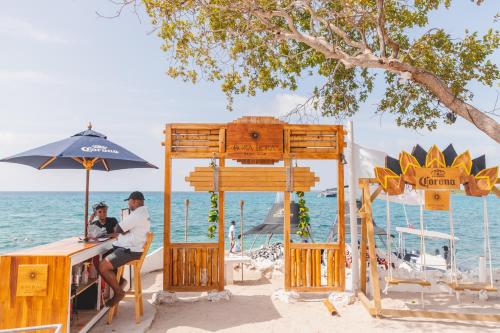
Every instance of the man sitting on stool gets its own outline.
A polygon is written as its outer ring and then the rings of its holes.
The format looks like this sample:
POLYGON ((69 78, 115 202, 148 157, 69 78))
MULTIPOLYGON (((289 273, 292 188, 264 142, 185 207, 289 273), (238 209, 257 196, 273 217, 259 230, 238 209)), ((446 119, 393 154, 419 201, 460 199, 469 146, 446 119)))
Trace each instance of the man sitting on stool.
POLYGON ((115 235, 117 235, 117 239, 113 244, 113 250, 103 259, 99 265, 99 271, 102 277, 105 281, 114 291, 114 296, 106 302, 106 306, 110 307, 115 305, 126 296, 122 286, 127 282, 124 279, 117 282, 116 272, 118 267, 122 266, 131 261, 139 259, 141 257, 147 234, 150 230, 150 216, 148 210, 144 205, 144 195, 140 192, 136 191, 131 193, 129 197, 125 199, 128 203, 130 214, 124 218, 122 222, 115 227, 115 235))

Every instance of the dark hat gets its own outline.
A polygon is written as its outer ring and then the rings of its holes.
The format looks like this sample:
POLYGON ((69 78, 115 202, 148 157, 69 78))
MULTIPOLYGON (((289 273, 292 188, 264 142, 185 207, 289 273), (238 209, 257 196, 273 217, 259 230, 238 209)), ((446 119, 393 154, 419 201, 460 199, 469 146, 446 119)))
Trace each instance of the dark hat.
POLYGON ((144 196, 141 192, 137 191, 135 191, 131 193, 128 198, 123 201, 127 201, 132 199, 137 200, 145 200, 144 196))

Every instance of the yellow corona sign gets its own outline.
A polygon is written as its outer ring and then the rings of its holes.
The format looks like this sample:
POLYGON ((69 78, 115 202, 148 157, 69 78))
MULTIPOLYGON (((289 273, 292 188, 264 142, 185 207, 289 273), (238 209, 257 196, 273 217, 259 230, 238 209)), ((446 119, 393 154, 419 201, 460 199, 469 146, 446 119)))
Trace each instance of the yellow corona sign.
POLYGON ((416 181, 415 188, 424 190, 431 189, 460 189, 460 173, 459 169, 455 168, 419 168, 415 170, 416 172, 416 181))
POLYGON ((48 264, 20 264, 18 268, 16 296, 46 296, 47 292, 48 264))
POLYGON ((425 193, 425 210, 442 210, 447 211, 450 207, 450 192, 445 190, 446 191, 438 190, 426 190, 425 193))

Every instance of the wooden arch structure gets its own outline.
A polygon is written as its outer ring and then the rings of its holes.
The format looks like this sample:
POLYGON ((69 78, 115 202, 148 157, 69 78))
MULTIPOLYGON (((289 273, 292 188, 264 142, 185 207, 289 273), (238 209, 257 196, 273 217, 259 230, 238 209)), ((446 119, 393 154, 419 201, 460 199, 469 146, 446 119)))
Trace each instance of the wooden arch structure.
POLYGON ((345 290, 344 183, 343 150, 345 145, 343 127, 336 125, 316 125, 288 124, 272 117, 244 117, 229 123, 203 124, 199 123, 179 124, 167 124, 165 128, 165 182, 164 205, 164 262, 163 289, 170 291, 224 290, 224 192, 229 191, 257 191, 284 192, 284 234, 285 290, 312 291, 345 290), (291 191, 309 191, 319 179, 308 167, 293 167, 292 160, 336 160, 338 172, 338 242, 328 244, 290 243, 290 203, 291 191), (171 183, 173 159, 212 159, 217 162, 217 167, 197 167, 185 178, 196 191, 218 191, 219 205, 218 238, 217 243, 174 243, 171 239, 171 183), (321 280, 322 250, 327 251, 327 280, 321 280), (244 165, 262 165, 257 166, 225 167, 226 160, 234 160, 244 165), (269 166, 283 160, 283 167, 269 166))
MULTIPOLYGON (((390 195, 398 195, 403 193, 407 187, 425 191, 425 210, 450 210, 450 190, 456 190, 463 186, 466 195, 479 197, 494 193, 500 197, 500 191, 495 185, 499 183, 498 174, 498 166, 486 168, 484 155, 472 160, 468 151, 457 155, 450 144, 443 152, 435 145, 427 152, 417 145, 411 154, 403 150, 398 159, 387 156, 385 167, 375 167, 375 178, 362 178, 358 180, 362 191, 362 206, 359 211, 359 215, 362 219, 360 249, 360 289, 358 297, 371 315, 377 317, 422 317, 440 319, 494 321, 500 322, 500 314, 487 314, 417 309, 398 309, 383 307, 382 302, 375 246, 375 239, 372 208, 372 203, 383 191, 390 195), (369 279, 371 287, 372 300, 367 297, 367 283, 369 279), (368 279, 367 262, 369 261, 370 277, 368 279), (371 193, 370 185, 378 186, 371 193)), ((460 291, 467 290, 478 291, 482 290, 497 291, 491 285, 483 283, 468 284, 447 283, 451 290, 460 291)), ((390 280, 386 279, 387 283, 398 283, 426 286, 430 286, 430 282, 416 279, 400 279, 390 280)))

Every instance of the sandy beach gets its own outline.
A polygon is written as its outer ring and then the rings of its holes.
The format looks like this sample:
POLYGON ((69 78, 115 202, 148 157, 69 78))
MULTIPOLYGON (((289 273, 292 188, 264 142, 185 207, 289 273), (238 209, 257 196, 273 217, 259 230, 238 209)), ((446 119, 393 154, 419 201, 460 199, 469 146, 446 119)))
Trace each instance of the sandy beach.
MULTIPOLYGON (((178 301, 172 304, 151 305, 154 293, 161 289, 162 272, 149 273, 143 278, 144 298, 155 313, 149 325, 140 329, 153 333, 170 332, 186 333, 198 332, 360 332, 498 332, 500 327, 496 322, 459 322, 453 321, 411 318, 405 319, 375 319, 370 316, 359 301, 339 309, 340 315, 332 317, 321 302, 329 294, 301 294, 301 299, 293 303, 286 303, 280 300, 274 300, 272 294, 283 286, 283 276, 277 272, 270 278, 263 277, 260 271, 244 269, 245 282, 239 281, 241 274, 238 270, 234 272, 235 284, 226 287, 232 294, 232 299, 209 302, 206 293, 177 293, 178 301)), ((478 301, 477 296, 462 298, 463 305, 457 306, 455 296, 442 295, 435 298, 436 303, 451 305, 452 308, 472 308, 478 312, 492 312, 483 309, 485 305, 494 307, 493 311, 500 312, 500 300, 497 296, 491 297, 485 304, 478 301)), ((102 332, 119 331, 124 321, 129 323, 124 326, 131 331, 138 331, 138 327, 133 324, 131 301, 122 302, 120 313, 111 327, 103 320, 91 331, 98 333, 102 332)), ((419 295, 398 293, 394 296, 407 298, 409 304, 418 303, 419 295)), ((401 300, 386 298, 383 303, 400 308, 401 300)), ((431 302, 431 298, 427 297, 426 302, 431 302)), ((428 304, 429 309, 433 306, 428 304)))

